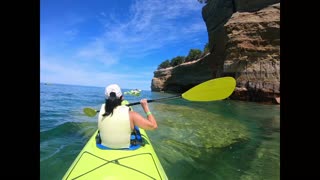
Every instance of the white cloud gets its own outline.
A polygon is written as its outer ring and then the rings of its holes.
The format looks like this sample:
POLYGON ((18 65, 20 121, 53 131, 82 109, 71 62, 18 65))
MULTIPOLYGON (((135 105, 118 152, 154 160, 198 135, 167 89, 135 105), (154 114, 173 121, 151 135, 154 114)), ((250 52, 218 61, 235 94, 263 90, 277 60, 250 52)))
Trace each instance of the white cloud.
POLYGON ((190 14, 196 12, 201 13, 201 5, 197 1, 191 0, 178 0, 174 1, 162 0, 141 0, 136 2, 131 7, 127 21, 122 21, 115 15, 109 15, 113 18, 107 23, 104 36, 100 37, 102 42, 112 42, 106 45, 106 47, 114 46, 118 47, 118 54, 122 54, 124 53, 129 57, 135 57, 144 56, 165 46, 173 41, 179 42, 179 41, 183 42, 186 40, 191 39, 198 34, 197 33, 206 31, 206 28, 202 18, 189 17, 190 14), (182 18, 188 18, 188 20, 192 19, 193 23, 188 24, 189 20, 184 22, 182 18), (112 25, 109 23, 111 22, 116 23, 112 25), (176 22, 180 22, 178 26, 176 22))
POLYGON ((110 71, 105 70, 103 71, 92 71, 91 69, 76 63, 65 64, 66 60, 58 58, 50 58, 41 56, 40 67, 40 81, 43 82, 59 83, 64 84, 83 85, 103 87, 108 84, 113 83, 118 83, 122 87, 126 88, 137 87, 144 90, 150 90, 150 86, 151 80, 153 73, 147 73, 144 71, 139 72, 132 68, 125 71, 115 71, 112 67, 110 71), (149 76, 151 78, 145 78, 149 76), (63 64, 60 62, 64 62, 63 64))
MULTIPOLYGON (((119 59, 126 61, 132 59, 137 59, 158 51, 162 48, 164 48, 169 44, 175 44, 180 42, 184 43, 198 36, 198 33, 206 32, 206 28, 202 18, 199 16, 194 17, 194 13, 201 13, 202 5, 195 0, 135 0, 131 6, 128 14, 110 14, 106 15, 104 11, 99 11, 97 18, 97 22, 103 23, 101 27, 105 27, 105 32, 101 34, 97 34, 94 40, 85 42, 74 55, 83 60, 100 62, 107 66, 118 63, 119 59)), ((71 46, 70 41, 76 39, 81 32, 78 25, 89 19, 73 12, 70 12, 64 16, 65 27, 69 29, 63 31, 66 37, 61 38, 59 42, 52 41, 66 47, 71 46)))
MULTIPOLYGON (((206 27, 201 16, 195 16, 194 13, 201 13, 202 5, 195 0, 136 0, 131 7, 127 14, 108 14, 112 11, 101 11, 96 13, 96 22, 100 22, 101 27, 104 31, 95 34, 95 38, 90 40, 77 39, 83 30, 80 25, 90 18, 88 17, 83 17, 72 12, 63 17, 65 22, 45 26, 47 31, 41 31, 45 36, 41 35, 41 49, 40 53, 41 59, 41 81, 48 82, 56 82, 68 84, 75 84, 99 86, 104 86, 110 82, 117 82, 124 87, 135 87, 149 90, 153 72, 158 67, 132 67, 132 61, 138 61, 151 53, 158 52, 173 44, 192 42, 192 43, 199 39, 199 33, 206 32, 206 27), (49 53, 54 55, 55 51, 61 53, 61 58, 57 56, 48 58, 49 53), (70 43, 70 40, 78 40, 79 43, 70 43), (57 28, 57 24, 64 24, 57 28), (97 70, 92 67, 98 65, 97 70), (63 55, 70 57, 62 57, 63 55), (126 66, 129 68, 122 68, 126 66), (141 69, 149 68, 145 70, 141 69)), ((116 10, 114 12, 120 12, 116 10)))
POLYGON ((78 58, 86 60, 95 61, 100 62, 107 66, 114 65, 112 64, 117 64, 118 60, 117 59, 109 50, 105 48, 105 43, 100 40, 97 40, 89 44, 85 47, 82 48, 76 53, 75 58, 78 58))

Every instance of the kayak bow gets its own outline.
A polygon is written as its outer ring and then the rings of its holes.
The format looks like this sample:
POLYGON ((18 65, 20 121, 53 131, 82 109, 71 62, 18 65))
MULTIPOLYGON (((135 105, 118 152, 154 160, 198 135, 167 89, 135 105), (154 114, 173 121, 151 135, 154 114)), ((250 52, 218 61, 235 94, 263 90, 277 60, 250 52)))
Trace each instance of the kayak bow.
POLYGON ((130 150, 126 149, 120 150, 107 150, 98 148, 96 142, 96 137, 98 130, 94 133, 87 143, 78 155, 63 177, 63 180, 68 180, 75 179, 79 180, 86 179, 92 179, 96 180, 105 179, 140 179, 138 180, 147 179, 159 179, 164 180, 168 179, 162 166, 146 133, 144 129, 140 129, 141 136, 145 145, 135 150, 130 150))

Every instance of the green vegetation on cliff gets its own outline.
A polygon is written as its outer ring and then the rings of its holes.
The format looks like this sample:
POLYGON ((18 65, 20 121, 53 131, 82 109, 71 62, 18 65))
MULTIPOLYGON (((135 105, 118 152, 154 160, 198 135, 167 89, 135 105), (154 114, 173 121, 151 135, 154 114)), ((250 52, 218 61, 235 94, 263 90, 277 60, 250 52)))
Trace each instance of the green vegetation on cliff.
POLYGON ((168 59, 164 61, 158 66, 158 70, 163 68, 174 67, 181 64, 185 62, 188 62, 193 61, 202 57, 205 55, 209 52, 209 45, 207 42, 204 47, 203 53, 200 49, 191 49, 186 57, 184 56, 177 56, 168 61, 168 59))

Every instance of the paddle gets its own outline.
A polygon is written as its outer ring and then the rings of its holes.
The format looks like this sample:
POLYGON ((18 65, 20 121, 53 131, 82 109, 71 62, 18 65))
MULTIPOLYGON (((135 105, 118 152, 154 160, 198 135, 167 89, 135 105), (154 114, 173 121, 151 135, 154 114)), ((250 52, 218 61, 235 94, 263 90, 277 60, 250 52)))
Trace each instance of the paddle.
MULTIPOLYGON (((178 98, 183 98, 190 101, 206 102, 209 101, 221 100, 226 98, 230 96, 234 90, 236 85, 236 80, 232 77, 220 77, 222 78, 218 78, 209 80, 197 85, 180 95, 164 98, 155 99, 151 100, 147 100, 148 103, 178 98)), ((91 108, 84 108, 83 110, 85 114, 91 117, 95 116, 99 110, 95 110, 91 108)), ((129 106, 140 104, 140 102, 136 102, 132 103, 126 105, 129 106)))

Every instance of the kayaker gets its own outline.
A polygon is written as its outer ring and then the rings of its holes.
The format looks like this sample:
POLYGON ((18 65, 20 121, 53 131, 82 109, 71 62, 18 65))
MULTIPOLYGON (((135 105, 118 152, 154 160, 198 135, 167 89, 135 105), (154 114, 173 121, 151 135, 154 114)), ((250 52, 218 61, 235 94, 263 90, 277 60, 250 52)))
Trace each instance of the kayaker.
POLYGON ((128 106, 121 104, 124 99, 122 94, 121 89, 117 84, 109 84, 105 89, 105 97, 106 95, 105 103, 101 106, 98 118, 98 127, 100 134, 101 144, 110 148, 128 148, 130 145, 130 137, 133 130, 135 126, 147 130, 153 130, 157 129, 157 124, 156 120, 154 116, 150 111, 148 106, 147 99, 140 99, 141 106, 146 114, 147 118, 140 114, 134 111, 130 111, 128 106))

